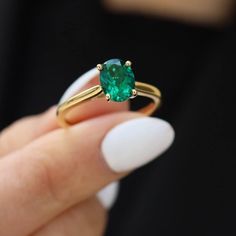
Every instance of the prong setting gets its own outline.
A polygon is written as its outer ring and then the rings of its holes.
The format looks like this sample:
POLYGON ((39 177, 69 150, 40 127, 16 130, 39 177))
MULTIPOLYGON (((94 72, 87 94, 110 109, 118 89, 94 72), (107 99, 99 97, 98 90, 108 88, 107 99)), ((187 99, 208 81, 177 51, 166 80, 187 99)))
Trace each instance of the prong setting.
MULTIPOLYGON (((103 95, 107 101, 121 102, 129 100, 132 96, 132 90, 135 89, 135 78, 134 73, 131 67, 130 68, 131 62, 126 62, 126 60, 115 59, 111 59, 101 64, 103 65, 102 66, 102 71, 100 71, 99 80, 100 78, 100 87, 101 85, 103 91, 103 95), (106 96, 108 94, 111 96, 106 96)), ((136 95, 135 91, 133 95, 136 95)))
POLYGON ((111 98, 110 94, 106 94, 106 98, 107 102, 109 102, 111 98))
POLYGON ((102 64, 97 64, 97 69, 100 71, 102 71, 103 67, 102 64))
POLYGON ((125 63, 126 68, 127 67, 131 67, 132 63, 131 61, 127 60, 125 63))
POLYGON ((137 90, 135 88, 134 90, 133 88, 132 93, 131 99, 135 98, 138 94, 137 90))

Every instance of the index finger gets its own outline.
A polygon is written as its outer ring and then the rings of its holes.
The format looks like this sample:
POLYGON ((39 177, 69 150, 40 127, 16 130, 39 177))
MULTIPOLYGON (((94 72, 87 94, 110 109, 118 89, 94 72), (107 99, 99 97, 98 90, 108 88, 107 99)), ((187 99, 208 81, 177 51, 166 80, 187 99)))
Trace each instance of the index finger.
MULTIPOLYGON (((3 158, 3 156, 20 148, 24 146, 43 135, 55 129, 59 128, 56 118, 56 107, 54 106, 44 113, 43 114, 27 117, 15 122, 9 127, 4 130, 0 133, 0 158, 3 158)), ((86 120, 94 117, 103 115, 105 114, 128 110, 129 108, 128 102, 118 103, 109 103, 104 99, 98 99, 81 105, 73 109, 73 118, 74 116, 73 124, 80 120, 86 120)), ((79 78, 68 88, 62 98, 64 100, 78 92, 85 89, 93 86, 98 83, 98 77, 97 76, 93 77, 90 77, 86 80, 79 78)))
POLYGON ((136 113, 126 112, 107 115, 101 117, 88 120, 67 130, 59 129, 48 134, 29 145, 25 148, 12 154, 7 158, 0 160, 0 204, 1 208, 0 215, 0 234, 5 236, 12 235, 24 236, 29 234, 72 206, 92 196, 99 190, 107 184, 124 176, 128 171, 141 166, 157 157, 165 150, 169 147, 173 140, 173 131, 171 127, 167 122, 157 119, 145 117, 144 118, 136 113))

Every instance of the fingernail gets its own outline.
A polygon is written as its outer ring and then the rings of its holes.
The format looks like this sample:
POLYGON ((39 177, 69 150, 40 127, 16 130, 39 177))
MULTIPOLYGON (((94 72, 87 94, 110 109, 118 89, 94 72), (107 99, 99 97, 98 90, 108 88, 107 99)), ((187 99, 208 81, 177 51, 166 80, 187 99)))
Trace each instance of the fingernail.
POLYGON ((114 204, 118 195, 119 189, 119 184, 118 182, 114 182, 108 185, 104 188, 98 192, 97 196, 99 200, 104 208, 109 210, 114 204))
POLYGON ((75 80, 67 89, 64 93, 59 102, 59 104, 63 103, 65 101, 69 98, 74 95, 79 91, 88 83, 97 76, 99 75, 99 71, 95 68, 90 70, 75 80))
POLYGON ((170 147, 174 139, 174 131, 171 125, 167 122, 163 120, 155 118, 147 117, 142 118, 134 119, 118 125, 108 132, 103 141, 101 146, 102 152, 106 162, 111 169, 116 172, 123 172, 132 170, 140 167, 146 164, 159 156, 170 147))

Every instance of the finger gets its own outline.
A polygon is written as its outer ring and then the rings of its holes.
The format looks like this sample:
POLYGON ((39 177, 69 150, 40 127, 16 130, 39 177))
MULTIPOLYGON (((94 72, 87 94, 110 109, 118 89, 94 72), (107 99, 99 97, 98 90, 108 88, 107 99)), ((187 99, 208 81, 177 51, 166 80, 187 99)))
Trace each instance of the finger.
POLYGON ((5 194, 0 194, 0 204, 2 207, 0 214, 0 235, 26 235, 55 217, 57 215, 79 202, 83 201, 93 195, 104 186, 113 181, 123 176, 123 172, 139 167, 155 158, 168 148, 173 140, 173 131, 171 127, 167 122, 152 118, 140 118, 140 115, 130 112, 122 113, 112 114, 86 121, 67 130, 56 130, 37 140, 33 143, 20 151, 11 155, 7 158, 2 159, 0 163, 0 192, 5 194), (100 148, 102 142, 102 153, 100 148), (125 123, 118 125, 120 123, 125 121, 125 123))
POLYGON ((105 210, 101 205, 96 198, 91 198, 71 208, 54 219, 31 236, 76 236, 80 235, 85 236, 103 236, 106 223, 107 214, 105 210))
POLYGON ((102 204, 107 210, 111 209, 115 202, 118 196, 119 190, 119 182, 112 182, 112 183, 108 185, 101 190, 97 193, 97 197, 102 204))
POLYGON ((56 114, 56 107, 53 107, 48 110, 40 115, 36 115, 23 118, 15 122, 10 126, 4 129, 0 134, 0 158, 7 154, 16 150, 22 147, 37 138, 46 133, 58 128, 58 127, 55 114, 56 114))
MULTIPOLYGON (((58 128, 56 117, 56 107, 54 106, 46 112, 42 114, 34 116, 27 117, 15 122, 15 123, 1 132, 0 135, 0 158, 7 154, 16 150, 31 142, 35 139, 46 133, 58 128)), ((82 120, 90 119, 90 118, 114 112, 128 110, 128 102, 120 103, 109 103, 104 99, 97 99, 93 101, 83 104, 72 111, 74 112, 70 114, 73 116, 72 122, 75 123, 82 120)), ((67 90, 66 96, 63 96, 64 100, 75 93, 82 89, 83 90, 87 88, 91 87, 98 83, 98 77, 90 77, 89 76, 90 80, 84 81, 85 80, 79 81, 80 77, 73 86, 67 90)))

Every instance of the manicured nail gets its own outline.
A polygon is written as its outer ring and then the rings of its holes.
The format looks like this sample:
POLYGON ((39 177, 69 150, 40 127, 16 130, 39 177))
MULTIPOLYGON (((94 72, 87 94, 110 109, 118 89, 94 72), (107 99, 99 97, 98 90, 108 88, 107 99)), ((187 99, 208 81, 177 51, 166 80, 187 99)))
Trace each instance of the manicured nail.
POLYGON ((100 202, 104 208, 109 210, 114 204, 117 198, 119 190, 119 184, 118 182, 114 182, 108 185, 98 192, 97 196, 100 201, 100 202))
POLYGON ((102 152, 106 162, 111 169, 116 172, 123 172, 132 170, 140 167, 146 164, 159 156, 170 147, 174 139, 174 131, 171 125, 167 122, 163 120, 155 118, 148 117, 144 117, 127 121, 118 125, 108 132, 103 141, 101 146, 102 152))
POLYGON ((88 83, 93 79, 99 75, 99 71, 95 68, 90 70, 75 80, 67 89, 64 93, 59 102, 59 104, 62 103, 78 92, 88 83))

